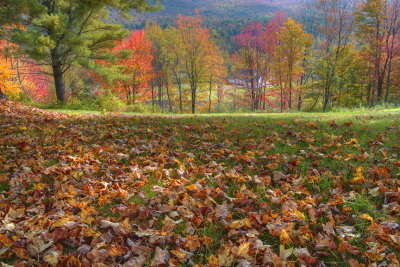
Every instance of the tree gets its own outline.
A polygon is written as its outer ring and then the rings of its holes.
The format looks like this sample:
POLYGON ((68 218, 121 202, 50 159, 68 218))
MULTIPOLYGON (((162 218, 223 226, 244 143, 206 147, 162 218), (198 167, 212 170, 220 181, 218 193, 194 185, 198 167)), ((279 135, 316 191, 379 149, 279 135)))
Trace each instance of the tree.
POLYGON ((179 108, 181 115, 183 112, 183 92, 182 88, 183 82, 184 77, 183 76, 184 69, 183 64, 183 46, 182 48, 183 43, 180 39, 178 34, 178 30, 174 27, 170 26, 164 30, 163 34, 164 40, 162 43, 162 52, 165 56, 167 67, 171 72, 172 76, 172 79, 178 88, 179 96, 179 108))
POLYGON ((163 30, 158 23, 155 22, 150 24, 150 23, 146 25, 145 30, 147 37, 151 40, 152 44, 153 57, 152 64, 154 75, 152 82, 151 80, 152 87, 152 91, 153 113, 154 111, 154 106, 156 94, 154 90, 155 85, 158 89, 158 104, 162 112, 164 107, 163 100, 163 90, 165 82, 165 77, 166 63, 167 65, 164 48, 163 41, 165 35, 163 30))
POLYGON ((216 83, 224 81, 226 77, 226 69, 224 59, 222 52, 216 44, 212 42, 210 51, 209 58, 207 61, 208 67, 209 92, 209 99, 208 113, 211 113, 212 99, 212 94, 213 88, 216 83))
POLYGON ((264 69, 266 66, 263 61, 266 49, 265 36, 266 28, 259 22, 257 21, 245 27, 240 34, 236 36, 236 43, 240 48, 238 52, 235 56, 237 68, 237 76, 241 79, 248 91, 251 109, 253 111, 258 110, 261 98, 262 88, 264 80, 263 79, 264 69))
POLYGON ((109 9, 115 9, 121 11, 124 16, 131 9, 142 11, 154 10, 159 6, 153 6, 145 0, 132 0, 128 1, 118 0, 111 1, 101 0, 92 1, 78 0, 63 1, 59 0, 3 0, 0 6, 0 24, 19 25, 2 32, 20 46, 22 50, 36 60, 40 66, 46 65, 51 66, 52 72, 47 74, 53 76, 58 100, 62 102, 66 102, 63 74, 73 65, 81 65, 87 67, 94 67, 94 59, 110 57, 106 49, 115 46, 115 40, 120 40, 127 36, 127 31, 123 29, 122 25, 114 25, 105 23, 109 9), (22 31, 20 26, 26 29, 22 31))
MULTIPOLYGON (((392 1, 388 0, 362 0, 355 14, 357 25, 357 34, 364 45, 368 46, 369 57, 374 67, 372 79, 372 90, 370 93, 370 99, 369 101, 371 105, 375 105, 375 93, 378 101, 382 100, 385 77, 388 77, 388 85, 390 82, 390 77, 391 67, 395 45, 396 35, 398 34, 399 26, 399 2, 396 0, 392 1)), ((384 100, 387 100, 386 95, 384 100)))
POLYGON ((184 71, 189 82, 191 93, 191 110, 194 115, 196 107, 196 97, 201 84, 207 80, 207 66, 206 62, 212 49, 209 30, 203 26, 203 22, 201 16, 197 13, 191 17, 185 17, 178 15, 177 24, 178 35, 182 43, 182 47, 183 57, 182 61, 184 66, 184 71))
POLYGON ((14 74, 12 69, 11 68, 4 55, 4 49, 3 51, 4 43, 0 41, 0 94, 0 100, 4 99, 8 99, 6 95, 8 93, 14 93, 14 91, 18 90, 17 86, 13 83, 12 78, 14 74))
POLYGON ((300 75, 304 70, 301 63, 305 56, 306 49, 312 44, 313 40, 312 35, 311 35, 303 31, 302 25, 298 24, 291 18, 287 18, 287 19, 283 26, 278 34, 279 44, 277 49, 277 53, 281 56, 280 60, 282 63, 283 71, 285 74, 289 88, 289 98, 288 96, 289 108, 293 107, 292 106, 292 93, 293 81, 295 77, 300 75))
POLYGON ((152 44, 144 34, 144 30, 132 32, 128 38, 122 42, 118 42, 117 46, 111 50, 111 53, 115 55, 114 57, 119 59, 115 63, 106 61, 98 61, 98 64, 105 66, 106 73, 99 73, 100 75, 99 80, 103 87, 112 89, 116 93, 122 95, 126 98, 127 104, 134 104, 138 94, 143 94, 144 93, 143 89, 148 87, 148 83, 152 78, 153 72, 151 63, 153 59, 152 48, 152 44), (113 70, 115 71, 110 71, 110 67, 118 67, 113 70))
POLYGON ((274 90, 267 90, 267 85, 270 85, 271 76, 271 72, 273 65, 273 60, 279 40, 277 35, 283 24, 285 15, 281 12, 277 12, 273 19, 272 18, 265 27, 260 22, 255 22, 245 27, 236 37, 236 42, 239 47, 239 51, 235 54, 233 58, 235 62, 236 72, 236 76, 240 78, 241 82, 246 89, 251 110, 265 109, 268 101, 267 97, 273 95, 274 90))
POLYGON ((354 5, 352 0, 318 0, 316 4, 319 22, 318 31, 324 39, 321 46, 321 60, 326 61, 326 64, 320 64, 325 67, 321 74, 323 82, 324 99, 323 106, 323 110, 326 111, 331 97, 331 89, 337 70, 338 59, 348 46, 351 35, 354 29, 354 20, 353 11, 354 5))

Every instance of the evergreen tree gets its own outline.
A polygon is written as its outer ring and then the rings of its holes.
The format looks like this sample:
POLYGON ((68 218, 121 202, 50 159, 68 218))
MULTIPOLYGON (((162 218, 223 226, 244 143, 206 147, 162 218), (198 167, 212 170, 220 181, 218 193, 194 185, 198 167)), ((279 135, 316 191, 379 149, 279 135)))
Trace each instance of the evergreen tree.
POLYGON ((126 37, 130 33, 120 25, 110 24, 106 22, 110 9, 119 12, 124 16, 128 16, 127 12, 133 9, 140 11, 150 11, 159 9, 159 5, 152 5, 146 0, 48 0, 2 0, 0 4, 0 18, 1 34, 18 44, 22 50, 28 54, 41 65, 51 66, 52 72, 48 74, 53 76, 58 100, 62 102, 66 102, 63 74, 73 65, 79 65, 91 68, 95 67, 94 59, 109 59, 112 55, 109 49, 115 46, 115 40, 120 40, 126 37))

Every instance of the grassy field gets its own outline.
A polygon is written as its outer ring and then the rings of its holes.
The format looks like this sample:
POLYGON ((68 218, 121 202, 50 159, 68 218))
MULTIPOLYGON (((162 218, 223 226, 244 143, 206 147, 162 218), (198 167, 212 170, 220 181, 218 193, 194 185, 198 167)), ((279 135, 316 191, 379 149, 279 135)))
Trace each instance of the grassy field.
POLYGON ((400 254, 400 145, 400 110, 339 113, 235 114, 166 116, 162 115, 104 114, 75 111, 50 112, 4 103, 0 107, 0 209, 1 222, 0 233, 0 261, 9 264, 37 265, 41 263, 76 266, 93 264, 139 266, 218 266, 291 265, 359 266, 383 263, 397 265, 400 254))

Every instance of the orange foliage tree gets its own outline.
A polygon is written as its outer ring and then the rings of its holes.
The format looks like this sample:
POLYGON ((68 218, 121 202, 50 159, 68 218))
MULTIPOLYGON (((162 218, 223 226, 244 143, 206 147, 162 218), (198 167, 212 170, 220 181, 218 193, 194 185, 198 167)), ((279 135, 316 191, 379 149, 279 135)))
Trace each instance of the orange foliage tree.
POLYGON ((114 63, 104 60, 96 62, 104 66, 108 66, 107 73, 97 73, 95 76, 95 80, 99 82, 103 88, 110 89, 115 93, 122 97, 126 98, 127 104, 134 104, 137 99, 145 101, 149 97, 148 86, 148 82, 152 79, 153 71, 151 63, 153 59, 152 48, 152 44, 144 34, 144 30, 132 32, 130 36, 124 41, 118 44, 111 52, 118 56, 119 59, 114 63))
POLYGON ((18 91, 18 86, 15 85, 12 78, 14 77, 14 72, 11 67, 9 62, 8 62, 6 57, 4 55, 4 43, 2 40, 0 43, 0 95, 0 99, 7 99, 6 95, 11 94, 17 93, 18 91))
POLYGON ((179 15, 177 21, 177 25, 178 35, 182 43, 182 46, 184 71, 188 79, 191 91, 191 104, 192 112, 194 115, 196 108, 196 98, 201 84, 209 80, 209 75, 207 63, 210 58, 210 54, 213 50, 209 29, 204 26, 202 18, 197 11, 194 16, 186 17, 179 15))

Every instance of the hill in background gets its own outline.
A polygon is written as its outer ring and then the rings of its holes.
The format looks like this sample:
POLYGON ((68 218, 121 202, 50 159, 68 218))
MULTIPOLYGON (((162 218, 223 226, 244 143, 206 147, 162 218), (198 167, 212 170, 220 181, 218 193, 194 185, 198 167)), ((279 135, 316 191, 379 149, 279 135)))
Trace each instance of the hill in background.
POLYGON ((212 22, 235 19, 236 20, 253 20, 271 16, 278 10, 289 12, 298 5, 301 0, 166 0, 162 2, 164 8, 162 11, 154 13, 137 13, 132 10, 133 20, 128 23, 135 28, 141 28, 147 19, 156 20, 162 23, 176 18, 176 16, 180 14, 186 16, 193 15, 197 9, 207 22, 212 22))

